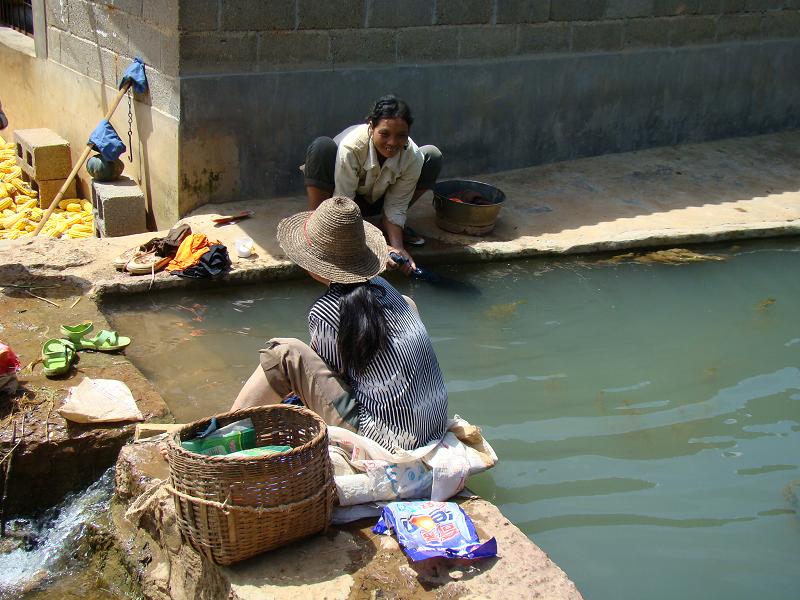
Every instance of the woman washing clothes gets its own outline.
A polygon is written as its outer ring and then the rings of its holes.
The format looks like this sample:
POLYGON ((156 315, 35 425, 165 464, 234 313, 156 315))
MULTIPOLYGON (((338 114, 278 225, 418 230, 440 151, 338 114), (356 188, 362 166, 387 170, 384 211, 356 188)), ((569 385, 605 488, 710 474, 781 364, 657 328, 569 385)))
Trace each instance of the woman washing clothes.
POLYGON ((333 138, 319 137, 308 146, 304 168, 305 182, 310 210, 317 208, 323 200, 336 196, 344 196, 355 200, 364 217, 379 217, 391 250, 403 256, 410 262, 403 268, 407 275, 416 266, 405 246, 424 246, 425 240, 405 225, 407 211, 425 191, 433 188, 441 168, 441 152, 434 146, 418 147, 409 136, 413 118, 408 104, 393 95, 387 95, 378 99, 363 124, 351 126, 333 138))
POLYGON ((289 258, 307 271, 312 278, 326 286, 327 290, 312 306, 309 313, 310 346, 296 339, 274 337, 260 353, 260 363, 240 392, 231 410, 281 402, 291 392, 298 393, 305 406, 318 414, 329 424, 346 428, 375 441, 391 451, 397 447, 412 451, 444 436, 447 419, 447 391, 431 341, 413 303, 378 275, 384 270, 388 259, 387 244, 380 230, 364 220, 357 204, 348 198, 335 197, 321 202, 316 210, 300 213, 281 221, 278 226, 278 241, 289 258))

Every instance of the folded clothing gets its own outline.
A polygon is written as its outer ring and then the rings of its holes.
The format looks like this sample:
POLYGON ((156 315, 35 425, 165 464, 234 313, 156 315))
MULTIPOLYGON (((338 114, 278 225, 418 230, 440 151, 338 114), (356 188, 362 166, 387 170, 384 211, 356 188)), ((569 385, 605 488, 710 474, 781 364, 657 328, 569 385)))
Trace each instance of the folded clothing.
POLYGON ((205 234, 199 233, 195 233, 186 237, 181 243, 174 257, 165 268, 169 271, 181 271, 198 263, 201 257, 210 249, 212 245, 219 245, 221 242, 209 240, 205 234))
POLYGON ((220 244, 216 244, 211 246, 200 258, 197 263, 180 271, 173 271, 172 274, 182 277, 199 279, 216 277, 228 271, 232 265, 226 246, 220 244))

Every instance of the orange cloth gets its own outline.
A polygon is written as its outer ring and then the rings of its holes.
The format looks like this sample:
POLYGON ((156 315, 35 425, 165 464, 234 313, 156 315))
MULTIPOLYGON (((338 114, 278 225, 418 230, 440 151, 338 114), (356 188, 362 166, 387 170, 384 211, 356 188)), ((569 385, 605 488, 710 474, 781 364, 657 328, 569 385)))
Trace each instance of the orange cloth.
POLYGON ((212 245, 220 244, 220 241, 211 241, 203 233, 197 233, 188 236, 182 241, 177 251, 175 256, 169 263, 166 268, 168 271, 183 270, 198 263, 201 257, 209 250, 212 245))

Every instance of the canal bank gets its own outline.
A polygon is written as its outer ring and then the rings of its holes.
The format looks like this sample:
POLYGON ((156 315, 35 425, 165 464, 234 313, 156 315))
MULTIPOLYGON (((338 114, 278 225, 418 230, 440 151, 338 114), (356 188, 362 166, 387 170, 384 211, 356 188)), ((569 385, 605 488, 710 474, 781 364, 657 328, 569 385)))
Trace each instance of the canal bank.
MULTIPOLYGON (((429 241, 413 253, 420 264, 508 259, 544 255, 572 254, 797 234, 800 230, 800 130, 773 134, 675 146, 561 162, 525 169, 465 177, 487 182, 503 190, 507 197, 494 232, 482 238, 447 233, 436 226, 433 207, 422 199, 409 212, 409 223, 429 241)), ((165 232, 113 238, 77 240, 24 239, 0 242, 0 282, 9 282, 32 275, 69 277, 86 291, 95 295, 144 292, 154 289, 207 286, 159 272, 151 276, 133 276, 115 271, 110 261, 124 251, 165 232)), ((276 223, 286 216, 305 209, 308 203, 302 195, 274 199, 241 201, 206 205, 179 221, 228 246, 234 268, 221 281, 241 283, 298 277, 299 271, 286 259, 275 240, 276 223), (233 250, 236 239, 251 237, 255 243, 251 256, 239 259, 233 250), (254 216, 234 224, 215 226, 212 219, 251 210, 254 216)))

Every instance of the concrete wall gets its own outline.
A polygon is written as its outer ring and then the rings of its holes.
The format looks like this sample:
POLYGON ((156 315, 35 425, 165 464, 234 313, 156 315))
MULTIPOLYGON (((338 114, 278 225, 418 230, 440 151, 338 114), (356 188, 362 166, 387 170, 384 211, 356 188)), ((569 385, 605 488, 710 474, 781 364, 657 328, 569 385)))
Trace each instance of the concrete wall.
MULTIPOLYGON (((79 149, 112 98, 121 72, 137 54, 147 61, 150 92, 134 102, 134 163, 125 168, 145 189, 156 226, 164 228, 199 204, 243 197, 266 197, 301 192, 300 164, 309 140, 361 121, 375 98, 392 91, 407 99, 415 111, 414 140, 438 145, 445 154, 444 176, 514 168, 595 154, 800 127, 800 0, 227 0, 34 0, 38 59, 0 43, 4 101, 15 127, 50 126, 79 149)), ((111 121, 127 143, 126 104, 111 121)))
POLYGON ((418 143, 436 143, 445 153, 444 175, 468 174, 643 147, 800 127, 800 0, 402 0, 273 0, 181 0, 179 10, 181 95, 181 206, 189 207, 207 200, 295 193, 302 188, 297 166, 303 162, 305 146, 317 135, 333 135, 346 126, 362 120, 375 97, 393 91, 409 101, 417 119, 411 134, 418 143))
MULTIPOLYGON (((104 115, 114 98, 120 77, 135 55, 147 61, 150 93, 135 97, 133 104, 132 145, 133 163, 124 155, 125 172, 142 186, 148 200, 151 226, 167 226, 179 217, 178 196, 178 127, 179 109, 177 0, 116 0, 112 2, 73 0, 36 0, 34 4, 36 52, 27 52, 11 43, 0 43, 0 72, 2 76, 2 100, 10 121, 10 130, 2 134, 10 139, 14 129, 48 127, 70 141, 73 160, 77 160, 93 128, 104 115)), ((127 102, 124 98, 110 122, 128 146, 127 102)), ((81 196, 89 198, 90 178, 84 169, 79 174, 81 196)), ((5 39, 25 37, 5 29, 5 39)))

